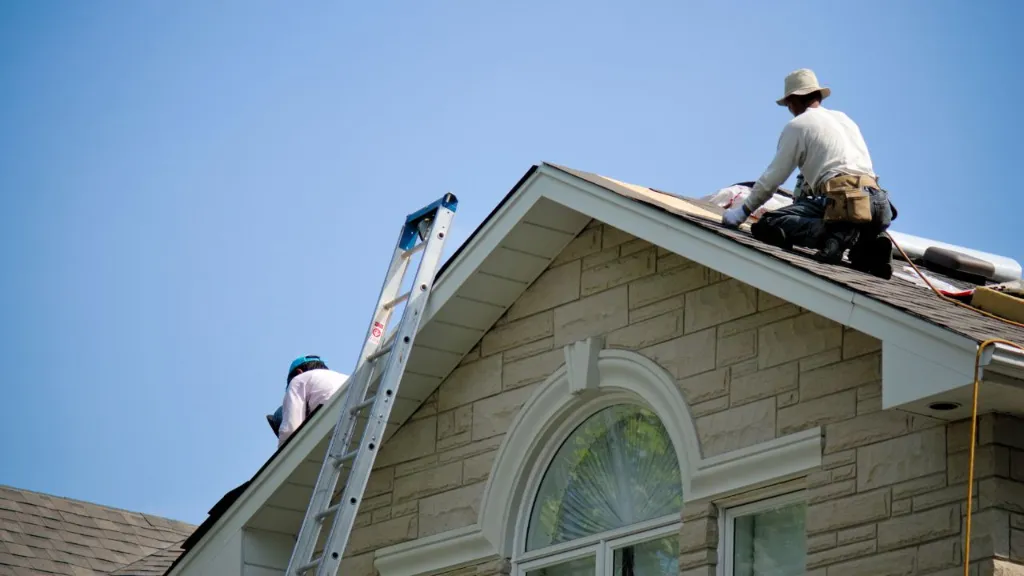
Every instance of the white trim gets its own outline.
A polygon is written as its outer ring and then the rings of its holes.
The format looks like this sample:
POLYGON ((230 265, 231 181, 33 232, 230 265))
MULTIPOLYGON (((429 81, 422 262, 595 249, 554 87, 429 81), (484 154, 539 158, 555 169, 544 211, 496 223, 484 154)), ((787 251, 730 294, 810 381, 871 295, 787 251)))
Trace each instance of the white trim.
POLYGON ((478 562, 494 555, 494 548, 475 525, 379 549, 375 553, 374 566, 381 576, 414 576, 449 569, 453 569, 478 562))
POLYGON ((566 345, 564 349, 569 383, 571 392, 577 395, 587 392, 596 392, 599 386, 600 378, 598 367, 599 353, 604 347, 604 338, 600 336, 595 336, 566 345))
POLYGON ((725 509, 719 516, 719 532, 720 540, 718 548, 718 563, 716 572, 717 576, 733 576, 734 540, 734 523, 736 518, 790 505, 806 500, 806 494, 803 489, 782 495, 764 499, 747 504, 725 509))

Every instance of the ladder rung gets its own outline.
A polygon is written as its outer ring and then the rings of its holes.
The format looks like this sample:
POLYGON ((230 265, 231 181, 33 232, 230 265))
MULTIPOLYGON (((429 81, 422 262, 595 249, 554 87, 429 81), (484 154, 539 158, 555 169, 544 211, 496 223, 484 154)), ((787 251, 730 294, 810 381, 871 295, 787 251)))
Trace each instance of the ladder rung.
POLYGON ((405 293, 398 297, 384 304, 383 307, 385 310, 393 308, 404 302, 410 298, 411 291, 405 293))
POLYGON ((345 454, 338 458, 336 464, 335 462, 336 467, 340 467, 347 462, 353 460, 358 453, 358 450, 356 450, 345 454))
POLYGON ((313 568, 317 567, 322 561, 323 557, 322 556, 319 558, 317 558, 312 561, 297 568, 296 573, 300 575, 313 568))
POLYGON ((383 356, 391 352, 393 348, 393 343, 385 346, 380 349, 367 357, 367 361, 374 361, 383 356))
POLYGON ((364 408, 373 404, 376 399, 376 395, 375 395, 368 398, 362 402, 351 408, 350 411, 353 415, 357 413, 364 408))
POLYGON ((416 253, 423 250, 426 246, 426 242, 421 242, 412 248, 403 252, 402 255, 403 258, 409 258, 416 253))
POLYGON ((340 503, 331 506, 316 515, 316 520, 321 521, 332 514, 341 507, 340 503))

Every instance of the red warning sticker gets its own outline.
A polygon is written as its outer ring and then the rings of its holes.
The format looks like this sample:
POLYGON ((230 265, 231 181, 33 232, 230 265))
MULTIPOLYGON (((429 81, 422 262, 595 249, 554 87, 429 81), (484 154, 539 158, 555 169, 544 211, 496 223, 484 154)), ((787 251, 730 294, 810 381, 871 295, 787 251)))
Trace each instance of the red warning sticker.
POLYGON ((384 325, 380 322, 375 322, 371 330, 370 342, 374 344, 379 343, 384 331, 384 325))

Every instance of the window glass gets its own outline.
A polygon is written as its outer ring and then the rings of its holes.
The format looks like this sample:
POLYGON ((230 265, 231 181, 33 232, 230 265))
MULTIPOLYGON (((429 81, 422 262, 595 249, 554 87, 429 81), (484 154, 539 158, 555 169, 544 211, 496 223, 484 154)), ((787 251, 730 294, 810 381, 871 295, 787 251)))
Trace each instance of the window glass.
POLYGON ((679 551, 679 536, 675 534, 666 538, 640 543, 615 550, 614 555, 614 576, 661 576, 679 574, 678 561, 679 551))
POLYGON ((529 571, 525 574, 528 576, 594 576, 596 569, 596 560, 594 556, 588 556, 556 565, 529 571))
POLYGON ((806 503, 800 502, 756 513, 738 517, 734 520, 733 531, 733 576, 797 576, 805 574, 806 552, 805 527, 806 503))
POLYGON ((559 449, 543 478, 532 508, 527 534, 526 550, 533 550, 679 512, 682 506, 682 487, 678 463, 672 443, 663 425, 653 412, 639 406, 617 405, 596 413, 575 429, 559 449))

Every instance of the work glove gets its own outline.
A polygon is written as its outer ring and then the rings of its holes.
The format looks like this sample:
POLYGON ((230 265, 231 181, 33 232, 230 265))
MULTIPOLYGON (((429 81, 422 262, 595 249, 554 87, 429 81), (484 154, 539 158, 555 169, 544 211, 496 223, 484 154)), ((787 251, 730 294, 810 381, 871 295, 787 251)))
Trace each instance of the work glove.
POLYGON ((722 223, 725 226, 729 228, 737 228, 748 218, 749 214, 744 204, 742 203, 729 209, 723 214, 722 223))

